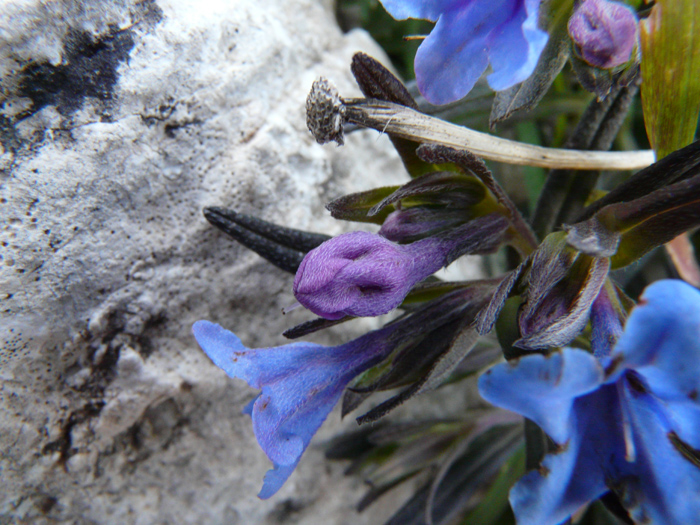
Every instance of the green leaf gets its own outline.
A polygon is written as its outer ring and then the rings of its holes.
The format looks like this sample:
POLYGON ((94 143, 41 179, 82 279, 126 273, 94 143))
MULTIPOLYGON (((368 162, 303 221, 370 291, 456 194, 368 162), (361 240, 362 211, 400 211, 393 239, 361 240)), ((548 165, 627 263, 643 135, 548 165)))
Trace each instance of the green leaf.
POLYGON ((700 4, 695 0, 658 0, 652 9, 649 17, 640 23, 642 51, 642 101, 645 125, 650 142, 659 159, 692 141, 696 130, 700 108, 700 4))

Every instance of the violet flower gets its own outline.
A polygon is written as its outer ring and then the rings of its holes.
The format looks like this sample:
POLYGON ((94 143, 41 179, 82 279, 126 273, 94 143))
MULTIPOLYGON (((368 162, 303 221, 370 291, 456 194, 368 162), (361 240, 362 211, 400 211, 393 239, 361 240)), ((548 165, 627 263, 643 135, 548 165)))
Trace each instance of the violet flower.
POLYGON ((313 343, 299 342, 272 348, 248 349, 236 335, 211 322, 198 320, 193 326, 193 332, 198 343, 213 362, 231 377, 245 380, 251 387, 261 389, 261 393, 244 411, 252 416, 254 432, 260 446, 275 466, 266 473, 259 497, 264 500, 275 494, 291 475, 313 436, 336 404, 347 384, 359 374, 377 364, 391 352, 397 343, 390 336, 396 325, 369 333, 351 342, 335 347, 327 347, 313 343))
POLYGON ((333 320, 347 316, 378 316, 398 307, 414 285, 466 253, 483 253, 494 250, 500 243, 509 223, 507 219, 497 213, 492 213, 449 231, 405 245, 399 245, 377 234, 358 231, 341 235, 325 242, 307 254, 298 269, 293 285, 293 291, 299 303, 321 317, 333 320))
POLYGON ((515 411, 536 422, 561 449, 546 456, 539 469, 527 473, 511 490, 510 501, 519 524, 559 524, 579 508, 612 490, 635 522, 700 524, 700 472, 698 451, 700 444, 700 292, 681 281, 665 280, 649 286, 627 320, 624 331, 614 348, 600 349, 619 334, 617 316, 606 301, 595 301, 592 318, 598 357, 572 347, 548 356, 533 355, 493 367, 480 377, 479 386, 482 396, 495 405, 515 411))
POLYGON ((402 20, 408 18, 425 19, 437 22, 434 28, 418 49, 415 59, 415 71, 419 90, 428 101, 434 104, 445 104, 462 98, 469 92, 490 63, 494 71, 487 78, 489 84, 494 90, 501 91, 523 81, 530 76, 548 39, 548 34, 537 28, 540 0, 380 0, 384 7, 395 19, 402 20))
POLYGON ((568 30, 573 42, 576 53, 590 65, 603 69, 610 69, 628 63, 637 44, 638 38, 638 21, 635 13, 631 8, 621 3, 608 0, 584 0, 569 19, 568 30))

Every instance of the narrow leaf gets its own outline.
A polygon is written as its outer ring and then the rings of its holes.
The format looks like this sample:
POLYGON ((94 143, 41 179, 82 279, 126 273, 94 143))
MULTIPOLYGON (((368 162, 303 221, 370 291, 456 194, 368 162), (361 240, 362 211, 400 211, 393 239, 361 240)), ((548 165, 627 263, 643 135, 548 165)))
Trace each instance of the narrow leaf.
POLYGON ((696 0, 657 0, 648 18, 640 22, 642 53, 642 76, 644 80, 642 87, 642 101, 644 118, 648 136, 659 159, 692 141, 697 127, 700 108, 700 6, 696 0))

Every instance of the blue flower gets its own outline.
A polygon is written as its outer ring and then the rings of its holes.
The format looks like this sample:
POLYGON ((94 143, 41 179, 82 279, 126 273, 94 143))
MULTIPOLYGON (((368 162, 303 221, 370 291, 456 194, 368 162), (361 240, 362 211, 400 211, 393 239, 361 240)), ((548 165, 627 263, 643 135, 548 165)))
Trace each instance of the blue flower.
POLYGON ((582 350, 567 348, 550 356, 534 355, 523 357, 518 362, 497 365, 480 377, 479 386, 482 396, 493 404, 515 411, 536 422, 560 448, 545 457, 539 469, 527 473, 511 490, 510 501, 519 524, 556 524, 565 520, 582 506, 612 490, 635 522, 700 524, 700 417, 700 292, 681 281, 665 280, 649 286, 632 312, 616 345, 603 350, 605 340, 613 341, 619 332, 614 328, 616 314, 604 303, 595 302, 592 316, 596 357, 582 350), (608 338, 602 333, 608 325, 608 338))
POLYGON ((547 33, 537 28, 540 0, 380 0, 388 12, 398 20, 409 18, 425 19, 437 22, 433 30, 420 46, 415 57, 415 69, 418 86, 425 99, 434 104, 445 104, 462 98, 470 91, 490 62, 494 72, 488 76, 489 85, 495 90, 501 91, 523 81, 531 75, 548 38, 547 33))
POLYGON ((338 401, 346 385, 356 376, 384 359, 395 346, 397 340, 390 337, 396 326, 371 332, 355 340, 337 347, 327 347, 317 344, 301 342, 272 348, 250 349, 244 346, 236 335, 211 322, 198 320, 193 326, 193 332, 198 343, 213 362, 231 377, 243 379, 253 388, 261 389, 261 393, 244 411, 252 416, 254 432, 259 444, 275 467, 265 475, 263 486, 258 496, 262 499, 267 499, 276 493, 291 475, 313 436, 338 401))

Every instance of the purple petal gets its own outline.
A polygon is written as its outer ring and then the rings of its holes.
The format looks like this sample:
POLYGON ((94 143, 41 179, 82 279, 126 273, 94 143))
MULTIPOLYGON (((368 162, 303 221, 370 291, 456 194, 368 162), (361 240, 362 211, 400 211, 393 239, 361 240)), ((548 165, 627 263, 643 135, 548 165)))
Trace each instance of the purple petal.
POLYGON ((556 443, 563 445, 570 439, 572 430, 570 419, 572 407, 575 399, 599 387, 603 379, 603 370, 593 356, 581 350, 566 347, 563 351, 546 356, 538 354, 524 357, 512 364, 508 363, 497 365, 486 371, 479 379, 479 391, 483 398, 495 405, 518 413, 536 422, 556 443))
POLYGON ((453 236, 432 237, 405 245, 398 245, 379 235, 366 232, 351 232, 328 240, 307 254, 299 268, 294 280, 293 289, 296 298, 304 306, 316 314, 327 319, 339 319, 347 315, 364 317, 381 315, 399 306, 412 287, 450 262, 448 257, 460 243, 461 239, 453 236))
POLYGON ((568 30, 573 42, 582 58, 592 66, 607 69, 622 65, 629 61, 638 39, 638 27, 636 14, 631 8, 621 3, 607 0, 585 0, 579 6, 571 17, 568 24, 568 30))

